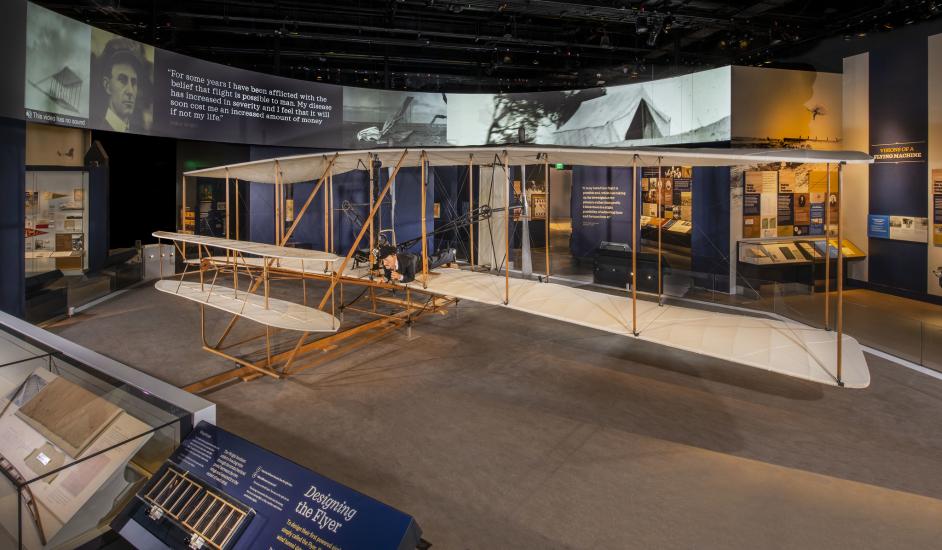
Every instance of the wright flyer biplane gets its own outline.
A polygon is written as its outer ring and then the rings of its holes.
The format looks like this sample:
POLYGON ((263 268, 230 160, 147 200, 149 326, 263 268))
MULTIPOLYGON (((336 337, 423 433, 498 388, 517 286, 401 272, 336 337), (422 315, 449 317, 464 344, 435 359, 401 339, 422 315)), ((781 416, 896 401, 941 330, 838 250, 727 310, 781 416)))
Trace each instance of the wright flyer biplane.
MULTIPOLYGON (((154 232, 154 238, 173 243, 182 259, 177 273, 163 273, 155 288, 200 306, 202 349, 234 362, 233 369, 186 386, 190 391, 201 391, 229 381, 269 376, 279 379, 324 363, 397 330, 408 330, 425 315, 445 313, 461 300, 490 304, 625 336, 625 347, 636 339, 771 372, 828 385, 862 388, 869 385, 870 375, 860 343, 843 333, 842 247, 837 246, 838 269, 836 295, 836 325, 820 329, 779 317, 703 308, 664 299, 658 270, 657 292, 639 295, 636 245, 631 247, 628 288, 618 292, 600 292, 571 285, 551 274, 548 245, 544 272, 534 277, 511 268, 511 222, 528 217, 526 207, 511 205, 511 166, 541 166, 548 171, 550 163, 628 168, 632 179, 628 200, 634 213, 639 211, 639 173, 642 166, 729 166, 762 163, 800 163, 838 166, 837 190, 841 189, 845 164, 872 162, 868 155, 857 152, 765 149, 595 148, 500 146, 362 150, 290 156, 196 170, 184 173, 183 187, 196 178, 225 179, 225 233, 217 236, 197 235, 192 231, 154 232), (274 240, 266 244, 239 239, 238 182, 271 185, 274 199, 274 240), (429 172, 437 167, 456 167, 463 180, 463 208, 446 222, 431 227, 427 218, 429 172), (368 173, 369 195, 342 250, 335 246, 337 217, 351 215, 349 205, 338 209, 334 177, 356 171, 368 173), (389 217, 396 204, 396 181, 404 168, 418 169, 419 179, 417 234, 397 235, 389 217), (432 268, 428 240, 445 231, 464 231, 470 245, 461 263, 432 268), (401 252, 419 247, 415 280, 404 284, 385 278, 377 256, 383 247, 401 252), (302 222, 323 227, 322 251, 299 247, 291 239, 302 222), (221 332, 210 335, 205 320, 208 310, 227 319, 221 332), (295 213, 293 184, 313 184, 295 213), (235 338, 233 328, 239 323, 254 327, 254 333, 235 338)), ((637 244, 638 221, 636 216, 629 233, 637 244)), ((186 229, 187 206, 184 201, 179 222, 186 229)), ((841 215, 837 215, 837 242, 841 242, 841 215)), ((546 208, 552 198, 547 185, 546 208)))

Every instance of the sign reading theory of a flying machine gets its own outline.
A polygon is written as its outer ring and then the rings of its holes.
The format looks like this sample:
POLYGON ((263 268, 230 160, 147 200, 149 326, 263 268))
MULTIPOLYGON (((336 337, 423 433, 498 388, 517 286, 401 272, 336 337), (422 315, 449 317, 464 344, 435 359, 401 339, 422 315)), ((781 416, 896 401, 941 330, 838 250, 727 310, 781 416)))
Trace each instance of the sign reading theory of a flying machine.
POLYGON ((405 550, 427 545, 421 538, 421 529, 411 516, 299 465, 208 423, 201 422, 111 525, 114 529, 138 548, 168 549, 179 548, 226 550, 283 549, 340 550, 374 549, 405 550))

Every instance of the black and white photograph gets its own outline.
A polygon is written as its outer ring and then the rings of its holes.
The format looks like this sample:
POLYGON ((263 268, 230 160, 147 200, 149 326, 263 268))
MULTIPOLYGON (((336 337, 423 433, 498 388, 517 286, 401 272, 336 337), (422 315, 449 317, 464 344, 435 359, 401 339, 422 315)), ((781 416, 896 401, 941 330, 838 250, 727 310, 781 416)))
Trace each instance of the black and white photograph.
POLYGON ((81 125, 80 119, 87 119, 89 114, 90 71, 89 65, 91 28, 80 22, 34 4, 27 3, 26 61, 25 106, 27 120, 45 121, 40 113, 56 114, 67 116, 60 123, 72 120, 74 125, 81 125))
POLYGON ((523 94, 499 94, 449 95, 448 142, 453 145, 479 145, 513 143, 528 143, 579 146, 629 146, 711 142, 728 140, 730 133, 730 73, 728 67, 683 76, 635 84, 559 92, 543 92, 523 94))
POLYGON ((435 146, 446 145, 447 119, 447 97, 440 93, 405 92, 352 87, 345 86, 343 94, 343 140, 345 147, 352 148, 424 146, 435 146))
POLYGON ((91 64, 92 82, 90 108, 90 124, 93 128, 119 132, 149 133, 153 122, 153 96, 154 48, 140 43, 93 27, 91 37, 91 64))

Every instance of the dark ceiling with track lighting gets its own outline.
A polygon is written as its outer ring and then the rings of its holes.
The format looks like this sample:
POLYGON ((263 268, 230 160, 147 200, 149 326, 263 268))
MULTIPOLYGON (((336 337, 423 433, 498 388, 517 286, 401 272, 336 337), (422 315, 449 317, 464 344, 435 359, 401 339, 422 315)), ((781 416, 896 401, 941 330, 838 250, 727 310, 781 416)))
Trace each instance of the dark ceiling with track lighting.
POLYGON ((390 0, 384 1, 224 0, 33 0, 39 4, 92 25, 172 51, 256 71, 330 83, 370 87, 434 91, 521 91, 562 89, 617 84, 729 64, 784 66, 782 61, 805 52, 826 38, 843 36, 847 41, 942 16, 942 1, 830 2, 771 0, 760 2, 720 2, 689 0, 657 0, 645 2, 606 0, 563 2, 552 0, 390 0))

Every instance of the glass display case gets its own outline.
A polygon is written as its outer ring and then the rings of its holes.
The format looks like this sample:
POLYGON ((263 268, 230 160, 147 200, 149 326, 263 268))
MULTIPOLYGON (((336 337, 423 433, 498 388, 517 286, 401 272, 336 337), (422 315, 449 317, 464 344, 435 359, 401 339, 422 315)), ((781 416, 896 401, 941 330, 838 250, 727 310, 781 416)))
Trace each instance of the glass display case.
POLYGON ((215 421, 215 410, 212 404, 0 312, 0 498, 0 548, 75 548, 106 532, 112 518, 167 459, 198 420, 215 421))
POLYGON ((80 170, 62 170, 58 171, 28 171, 26 175, 25 214, 25 240, 26 270, 28 274, 42 273, 58 269, 67 275, 80 275, 87 267, 86 244, 88 240, 87 214, 88 210, 88 173, 80 170))
MULTIPOLYGON (((837 239, 829 238, 827 247, 823 236, 818 238, 794 238, 750 240, 739 241, 738 254, 740 262, 759 266, 770 265, 791 265, 812 264, 818 262, 823 262, 826 248, 830 259, 834 260, 838 258, 837 239)), ((863 251, 847 239, 842 241, 843 257, 849 260, 866 257, 863 251)))

